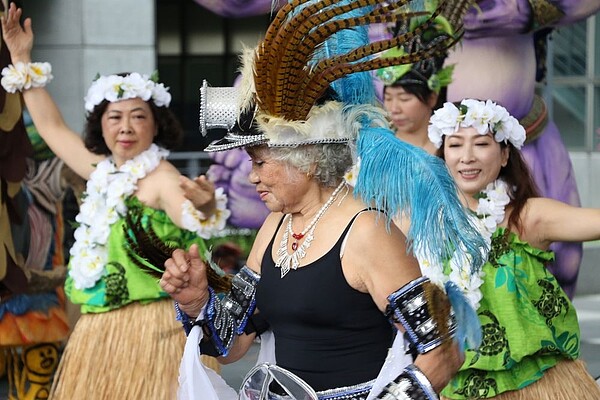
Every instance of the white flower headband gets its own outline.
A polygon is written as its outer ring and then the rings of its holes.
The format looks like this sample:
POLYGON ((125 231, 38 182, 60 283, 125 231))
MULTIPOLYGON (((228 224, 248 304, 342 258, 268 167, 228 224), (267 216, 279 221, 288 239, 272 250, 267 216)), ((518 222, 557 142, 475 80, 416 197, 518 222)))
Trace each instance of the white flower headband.
POLYGON ((526 131, 519 123, 517 119, 511 116, 506 109, 490 100, 482 101, 471 99, 466 99, 461 102, 459 108, 450 102, 445 103, 443 107, 435 111, 430 120, 428 130, 428 136, 430 140, 437 148, 441 148, 443 135, 449 136, 455 133, 461 128, 470 127, 474 127, 480 135, 484 135, 490 132, 494 134, 494 139, 498 142, 511 143, 515 148, 520 149, 524 144, 526 137, 526 131))
POLYGON ((155 105, 159 107, 168 107, 171 100, 171 96, 166 87, 162 83, 158 83, 158 77, 156 73, 151 76, 139 74, 135 72, 125 76, 116 75, 100 76, 96 78, 88 90, 85 100, 85 108, 89 113, 99 104, 104 100, 112 102, 134 98, 139 98, 145 101, 152 99, 155 105))

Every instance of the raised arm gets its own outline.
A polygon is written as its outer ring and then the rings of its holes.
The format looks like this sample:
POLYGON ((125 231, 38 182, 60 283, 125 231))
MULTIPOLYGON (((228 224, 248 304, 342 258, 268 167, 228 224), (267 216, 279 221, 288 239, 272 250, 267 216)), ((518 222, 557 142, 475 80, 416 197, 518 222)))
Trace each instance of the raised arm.
MULTIPOLYGON (((23 97, 27 108, 37 129, 44 140, 56 155, 60 158, 73 170, 83 178, 88 179, 96 163, 102 160, 104 156, 93 154, 85 148, 82 138, 67 126, 57 106, 47 91, 41 86, 23 90, 23 97)), ((25 66, 32 62, 31 55, 34 37, 32 29, 32 23, 30 18, 25 19, 23 26, 19 22, 23 11, 12 3, 2 19, 2 28, 3 38, 10 52, 13 65, 21 63, 25 66)))
POLYGON ((600 240, 600 209, 575 207, 553 199, 545 198, 533 198, 528 201, 522 218, 525 229, 525 239, 533 245, 542 248, 547 248, 554 241, 572 242, 579 242, 600 240))

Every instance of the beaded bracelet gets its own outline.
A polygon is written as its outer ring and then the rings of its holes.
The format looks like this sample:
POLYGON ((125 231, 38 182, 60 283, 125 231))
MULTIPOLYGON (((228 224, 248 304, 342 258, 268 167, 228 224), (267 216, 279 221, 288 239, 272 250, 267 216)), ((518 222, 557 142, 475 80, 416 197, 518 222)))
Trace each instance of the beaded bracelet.
POLYGON ((181 310, 178 302, 175 302, 174 307, 175 307, 176 315, 176 320, 180 321, 181 322, 186 335, 187 336, 190 332, 194 325, 195 321, 194 319, 189 316, 181 310))
POLYGON ((53 79, 51 65, 47 62, 26 63, 18 62, 17 63, 8 65, 7 67, 3 68, 1 73, 2 77, 0 82, 3 88, 9 93, 13 93, 29 89, 33 87, 43 87, 53 79))

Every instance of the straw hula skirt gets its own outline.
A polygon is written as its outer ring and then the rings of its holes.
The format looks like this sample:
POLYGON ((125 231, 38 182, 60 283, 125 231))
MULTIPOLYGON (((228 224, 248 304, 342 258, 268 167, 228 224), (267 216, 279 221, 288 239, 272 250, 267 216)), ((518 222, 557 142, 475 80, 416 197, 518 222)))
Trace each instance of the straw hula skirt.
MULTIPOLYGON (((59 365, 51 391, 50 398, 57 400, 88 399, 92 400, 115 399, 136 399, 171 400, 177 397, 179 366, 183 353, 186 338, 180 323, 174 319, 173 301, 168 298, 146 304, 134 303, 110 312, 83 314, 78 321, 68 341, 59 365)), ((216 368, 216 360, 212 359, 209 366, 216 368)))

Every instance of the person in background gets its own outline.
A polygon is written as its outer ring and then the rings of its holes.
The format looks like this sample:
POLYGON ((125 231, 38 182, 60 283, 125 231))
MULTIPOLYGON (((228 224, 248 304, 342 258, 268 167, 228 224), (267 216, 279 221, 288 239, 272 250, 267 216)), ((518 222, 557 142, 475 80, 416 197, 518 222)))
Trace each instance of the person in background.
MULTIPOLYGON (((67 185, 64 172, 68 169, 48 149, 23 109, 19 95, 8 93, 0 87, 1 120, 0 125, 0 332, 0 379, 9 384, 2 390, 10 399, 21 400, 47 397, 58 364, 61 347, 68 336, 70 327, 67 319, 63 286, 66 274, 62 242, 64 227, 61 210, 61 200, 67 185)), ((0 69, 10 64, 10 56, 2 39, 0 45, 0 69)), ((2 16, 6 10, 0 5, 2 16)))
MULTIPOLYGON (((600 388, 587 371, 584 363, 579 358, 580 332, 575 309, 565 292, 545 266, 555 257, 549 246, 555 241, 580 242, 600 239, 600 210, 575 207, 553 199, 541 197, 520 151, 526 139, 525 129, 501 106, 492 101, 466 99, 458 103, 447 103, 435 112, 430 121, 429 136, 454 178, 463 202, 475 215, 482 234, 491 244, 491 250, 478 278, 466 280, 483 328, 483 336, 480 348, 467 350, 464 364, 442 393, 446 399, 600 399, 600 388)), ((454 271, 456 263, 451 261, 446 267, 445 279, 456 280, 462 277, 454 271)))
MULTIPOLYGON (((436 150, 427 137, 427 130, 429 119, 433 111, 446 101, 446 88, 451 81, 453 66, 443 66, 447 53, 442 54, 413 63, 388 67, 376 71, 377 78, 383 82, 383 106, 387 112, 395 132, 396 137, 415 146, 422 148, 430 154, 434 154, 436 150)), ((437 17, 437 23, 433 24, 422 34, 403 44, 384 53, 381 57, 398 57, 408 53, 411 47, 425 48, 445 35, 454 34, 447 31, 449 25, 445 24, 442 17, 437 17)), ((395 27, 394 36, 409 30, 405 22, 395 27)))
MULTIPOLYGON (((182 128, 168 107, 171 97, 167 88, 152 77, 133 72, 99 77, 92 83, 85 99, 86 119, 84 139, 66 125, 58 108, 44 87, 52 78, 49 63, 32 62, 33 33, 30 18, 19 24, 22 11, 12 3, 2 19, 3 36, 13 63, 2 70, 2 85, 8 93, 20 92, 39 134, 58 157, 76 173, 88 182, 78 216, 65 287, 66 294, 73 303, 81 305, 82 314, 72 332, 61 360, 50 396, 56 399, 94 398, 99 399, 155 398, 174 399, 177 386, 177 364, 173 361, 182 355, 185 338, 176 328, 174 303, 158 285, 157 278, 163 272, 152 267, 167 259, 171 248, 155 246, 155 238, 167 239, 172 247, 196 245, 205 250, 204 240, 223 227, 228 214, 225 205, 226 200, 206 178, 193 181, 183 177, 166 158, 182 136, 182 128), (146 231, 146 241, 134 241, 132 231, 146 231), (199 197, 196 190, 186 199, 186 190, 203 186, 205 195, 199 197)), ((215 275, 212 282, 218 287, 221 277, 215 275)))

